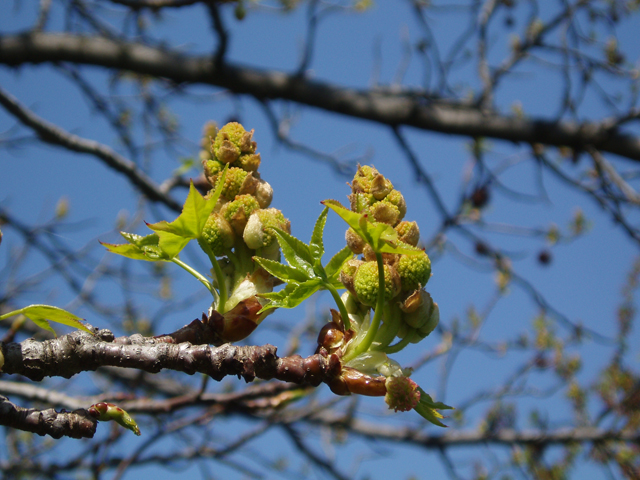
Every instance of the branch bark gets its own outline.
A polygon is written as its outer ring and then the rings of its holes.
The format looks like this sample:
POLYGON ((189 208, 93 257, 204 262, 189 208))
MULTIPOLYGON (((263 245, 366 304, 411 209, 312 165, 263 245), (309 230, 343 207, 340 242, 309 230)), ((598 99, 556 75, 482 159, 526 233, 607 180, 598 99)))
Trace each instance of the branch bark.
POLYGON ((601 123, 577 123, 536 118, 531 119, 502 115, 496 112, 486 113, 467 105, 446 102, 429 97, 426 92, 396 93, 353 89, 311 80, 302 76, 258 69, 227 63, 218 69, 210 56, 195 56, 133 42, 119 41, 97 36, 85 36, 76 34, 32 32, 26 34, 0 36, 0 63, 10 66, 18 66, 31 63, 69 62, 84 65, 90 65, 166 78, 177 83, 208 84, 222 87, 239 94, 248 94, 260 99, 284 99, 338 113, 393 126, 404 125, 421 129, 456 135, 486 137, 514 142, 539 143, 554 146, 567 146, 580 150, 589 146, 640 162, 640 138, 608 128, 611 122, 605 120, 601 123))
POLYGON ((87 411, 83 409, 76 410, 72 412, 57 412, 52 408, 44 410, 22 408, 13 404, 5 396, 0 396, 0 425, 11 427, 41 435, 49 435, 54 438, 58 439, 65 435, 74 438, 92 438, 96 432, 97 420, 89 415, 87 411))
POLYGON ((109 330, 100 330, 94 336, 80 330, 52 340, 40 342, 30 338, 20 343, 4 343, 1 349, 4 359, 3 372, 9 374, 19 374, 36 381, 55 376, 69 378, 81 372, 92 371, 104 366, 113 366, 136 369, 152 373, 167 369, 193 374, 197 372, 206 374, 218 381, 229 375, 242 376, 248 383, 258 377, 266 380, 273 379, 305 385, 317 386, 323 382, 331 382, 341 371, 340 361, 335 355, 326 357, 318 354, 303 358, 297 355, 281 358, 276 355, 276 347, 270 345, 260 346, 235 346, 228 344, 216 347, 186 343, 174 344, 136 334, 129 337, 115 338, 109 330))

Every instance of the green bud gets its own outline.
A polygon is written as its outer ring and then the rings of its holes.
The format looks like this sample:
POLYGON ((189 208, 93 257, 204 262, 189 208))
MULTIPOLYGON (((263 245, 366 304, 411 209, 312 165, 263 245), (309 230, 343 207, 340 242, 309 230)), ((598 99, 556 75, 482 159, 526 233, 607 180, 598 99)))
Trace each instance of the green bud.
POLYGON ((135 421, 126 411, 112 403, 101 402, 91 406, 87 410, 88 413, 99 421, 108 421, 112 420, 131 431, 139 437, 141 433, 135 421))
POLYGON ((247 223, 243 233, 243 238, 247 246, 252 249, 267 248, 273 245, 277 246, 275 234, 272 228, 277 228, 290 234, 290 223, 284 216, 280 210, 273 208, 267 209, 259 209, 254 211, 251 215, 247 223))
POLYGON ((411 291, 419 289, 425 286, 431 275, 431 264, 428 256, 424 251, 417 255, 401 255, 399 260, 396 264, 395 267, 400 277, 403 291, 411 291))
POLYGON ((399 240, 403 242, 413 246, 417 246, 420 236, 418 227, 417 222, 402 221, 396 225, 395 229, 399 236, 399 240))
POLYGON ((236 163, 241 168, 246 171, 250 172, 257 171, 259 167, 261 162, 261 158, 259 152, 254 154, 245 154, 241 155, 236 163))
POLYGON ((408 377, 400 376, 391 376, 386 379, 385 385, 387 392, 385 396, 385 401, 389 406, 389 408, 395 411, 410 411, 419 403, 421 394, 416 383, 408 377))
POLYGON ((270 206, 273 196, 273 189, 270 184, 263 180, 259 180, 256 185, 255 191, 253 194, 258 202, 261 208, 265 209, 270 206))
POLYGON ((260 208, 258 201, 252 196, 248 194, 236 196, 235 200, 225 204, 220 211, 221 215, 227 220, 233 229, 238 235, 242 235, 248 220, 252 213, 260 208))
POLYGON ((350 227, 345 233, 345 237, 347 245, 351 250, 354 254, 359 254, 363 253, 363 249, 365 245, 364 240, 350 227))
POLYGON ((203 229, 202 235, 203 239, 210 247, 216 256, 222 256, 233 246, 235 239, 235 235, 234 231, 229 223, 221 214, 214 212, 208 218, 203 229))
POLYGON ((387 203, 397 208, 398 212, 398 218, 396 223, 403 219, 406 214, 406 203, 404 198, 402 194, 397 190, 392 190, 381 202, 387 203))
MULTIPOLYGON (((234 200, 238 194, 239 196, 243 187, 248 177, 251 179, 250 174, 240 168, 232 167, 228 169, 226 174, 223 188, 221 194, 221 196, 228 200, 234 200)), ((212 188, 216 189, 219 177, 216 174, 216 181, 212 188)), ((246 194, 247 192, 241 192, 246 194)))
POLYGON ((340 281, 351 294, 356 295, 354 284, 355 275, 359 267, 364 263, 360 260, 354 259, 350 259, 344 264, 340 273, 340 281))
POLYGON ((256 147, 256 143, 252 141, 253 131, 247 132, 242 125, 236 122, 231 122, 221 128, 215 139, 213 146, 213 151, 215 158, 224 163, 232 163, 239 159, 242 154, 251 154, 255 153, 256 147))
MULTIPOLYGON (((378 277, 378 266, 376 261, 364 262, 357 270, 354 277, 354 290, 359 301, 364 304, 370 306, 376 306, 378 295, 379 286, 378 277)), ((385 301, 388 301, 397 296, 401 289, 400 278, 395 269, 388 265, 384 265, 384 277, 385 281, 384 288, 385 301)))
POLYGON ((208 181, 211 186, 215 185, 218 176, 224 168, 225 164, 217 160, 207 158, 202 161, 203 166, 204 174, 208 181))
POLYGON ((394 226, 400 221, 401 217, 401 213, 398 207, 392 204, 385 201, 381 201, 376 203, 369 207, 369 211, 373 217, 377 222, 383 223, 394 226))

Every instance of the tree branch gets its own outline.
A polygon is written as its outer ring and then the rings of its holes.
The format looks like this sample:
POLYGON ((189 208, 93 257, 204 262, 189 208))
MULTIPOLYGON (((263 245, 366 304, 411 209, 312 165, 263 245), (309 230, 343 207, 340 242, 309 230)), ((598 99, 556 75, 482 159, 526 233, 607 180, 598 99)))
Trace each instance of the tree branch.
POLYGON ((226 63, 223 68, 217 68, 210 56, 192 56, 131 42, 120 42, 102 37, 34 32, 28 34, 0 36, 0 63, 17 66, 29 63, 69 62, 128 71, 165 78, 180 83, 208 84, 223 87, 240 94, 250 94, 257 98, 284 99, 334 112, 393 126, 406 125, 422 129, 463 136, 479 136, 515 142, 537 143, 582 149, 587 145, 640 162, 640 139, 635 136, 609 129, 605 123, 579 123, 541 119, 531 119, 502 115, 496 112, 484 113, 476 108, 431 98, 426 91, 398 93, 352 89, 310 80, 293 74, 255 69, 226 63))
POLYGON ((66 436, 74 438, 93 438, 97 425, 97 420, 89 415, 87 411, 83 409, 76 410, 72 412, 57 412, 53 409, 39 410, 19 407, 10 402, 6 397, 0 395, 0 425, 11 427, 43 436, 48 435, 56 439, 66 436))
POLYGON ((40 342, 30 339, 17 343, 3 344, 1 349, 4 357, 3 373, 18 374, 37 381, 54 376, 69 378, 83 371, 93 371, 102 366, 114 366, 136 369, 152 373, 167 369, 193 374, 197 372, 206 374, 218 381, 229 375, 241 375, 248 383, 256 378, 268 380, 274 378, 282 381, 315 386, 323 382, 331 382, 341 371, 339 359, 334 355, 327 357, 318 354, 303 358, 297 355, 281 358, 276 355, 276 347, 270 345, 262 346, 234 346, 227 344, 217 347, 206 345, 193 345, 189 343, 172 344, 137 334, 116 339, 109 330, 99 330, 94 336, 80 330, 52 340, 40 342))

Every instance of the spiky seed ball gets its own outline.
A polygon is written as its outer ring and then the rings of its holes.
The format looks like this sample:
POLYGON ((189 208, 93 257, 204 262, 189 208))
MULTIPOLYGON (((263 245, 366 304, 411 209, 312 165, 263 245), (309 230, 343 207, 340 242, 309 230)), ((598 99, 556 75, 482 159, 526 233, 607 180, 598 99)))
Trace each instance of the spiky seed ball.
POLYGON ((431 274, 431 265, 429 257, 424 251, 417 255, 402 255, 395 266, 402 283, 402 291, 411 291, 419 289, 425 286, 429 279, 431 274))
MULTIPOLYGON (((372 306, 376 306, 378 295, 379 286, 378 277, 378 266, 376 261, 364 262, 357 270, 354 277, 354 289, 359 301, 365 305, 372 306)), ((384 264, 384 277, 385 281, 384 288, 385 301, 392 300, 400 291, 401 286, 399 277, 394 268, 384 264)))

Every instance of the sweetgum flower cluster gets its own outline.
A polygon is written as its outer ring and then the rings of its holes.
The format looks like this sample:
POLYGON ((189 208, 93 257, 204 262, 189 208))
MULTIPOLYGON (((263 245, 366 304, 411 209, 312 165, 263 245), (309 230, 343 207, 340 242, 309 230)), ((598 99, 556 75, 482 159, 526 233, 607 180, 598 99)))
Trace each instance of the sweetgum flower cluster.
POLYGON ((431 262, 426 252, 418 247, 420 234, 416 222, 403 221, 407 206, 402 195, 387 178, 371 166, 360 166, 351 184, 352 192, 349 196, 351 214, 336 201, 324 201, 325 205, 335 210, 350 226, 346 233, 346 243, 352 253, 361 257, 347 259, 342 265, 339 280, 348 291, 342 295, 340 313, 333 311, 333 321, 324 327, 318 338, 318 353, 338 356, 342 361, 342 373, 329 386, 338 394, 357 393, 368 395, 384 395, 387 405, 396 411, 415 410, 434 424, 442 426, 438 409, 451 408, 436 402, 409 378, 410 371, 404 369, 388 355, 399 351, 411 343, 418 343, 432 332, 439 322, 439 308, 424 288, 431 277, 431 262))
POLYGON ((417 343, 432 332, 438 322, 439 312, 437 304, 433 302, 430 295, 423 289, 431 277, 431 263, 427 254, 417 247, 419 240, 419 229, 416 222, 403 221, 406 211, 406 203, 401 193, 392 186, 394 185, 374 168, 369 166, 360 166, 351 184, 352 193, 349 197, 352 211, 372 217, 373 221, 387 224, 394 228, 398 239, 397 244, 406 251, 413 251, 413 254, 398 254, 386 253, 382 254, 384 274, 384 289, 379 288, 378 264, 375 253, 370 245, 351 228, 346 233, 346 243, 355 254, 362 254, 362 259, 352 259, 345 264, 341 272, 340 280, 356 302, 369 307, 376 307, 380 291, 384 296, 385 310, 382 314, 382 328, 374 341, 386 346, 397 336, 409 343, 417 343))
MULTIPOLYGON (((259 294, 272 292, 274 279, 251 260, 255 256, 277 260, 279 256, 279 246, 272 232, 274 228, 290 233, 290 223, 278 209, 268 208, 273 198, 273 191, 270 185, 260 178, 258 170, 261 161, 256 142, 252 140, 254 131, 247 132, 241 124, 233 122, 226 125, 209 138, 210 149, 201 153, 205 175, 212 188, 205 198, 209 198, 223 182, 218 200, 204 227, 202 234, 203 242, 218 260, 222 267, 223 279, 215 276, 217 285, 221 290, 229 292, 228 299, 220 301, 216 308, 221 314, 229 311, 248 298, 259 294)), ((204 131, 204 137, 214 134, 214 127, 208 123, 204 131)), ((257 317, 256 324, 263 319, 257 317)), ((267 302, 260 299, 261 304, 267 302)))

